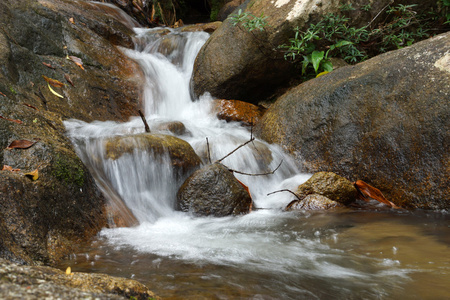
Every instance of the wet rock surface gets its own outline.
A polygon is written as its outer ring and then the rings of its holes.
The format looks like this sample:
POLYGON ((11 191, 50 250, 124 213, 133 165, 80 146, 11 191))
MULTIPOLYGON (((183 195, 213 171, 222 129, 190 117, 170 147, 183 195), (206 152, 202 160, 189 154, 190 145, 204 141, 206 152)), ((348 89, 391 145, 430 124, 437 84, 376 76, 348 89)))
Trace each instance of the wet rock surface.
POLYGON ((177 208, 182 211, 191 213, 197 216, 211 216, 220 217, 232 215, 239 215, 249 213, 252 206, 252 200, 249 194, 229 170, 223 165, 219 163, 214 163, 194 172, 183 184, 180 188, 177 195, 177 208))
POLYGON ((357 191, 353 184, 348 180, 332 172, 319 172, 314 174, 311 178, 301 185, 300 185, 295 193, 300 199, 312 194, 321 195, 333 201, 335 201, 341 204, 347 205, 356 200, 357 191))
POLYGON ((0 2, 0 117, 0 161, 0 170, 5 164, 20 172, 0 171, 0 256, 23 263, 36 264, 53 264, 65 255, 76 250, 77 244, 95 235, 106 223, 105 200, 88 171, 76 154, 70 142, 65 136, 64 119, 77 118, 88 122, 95 120, 125 120, 136 114, 142 80, 138 66, 124 55, 116 46, 133 47, 132 30, 119 19, 96 8, 95 4, 82 1, 54 0, 42 0, 12 1, 7 0, 0 2), (28 149, 4 149, 15 140, 38 141, 28 149), (64 98, 57 97, 49 88, 42 75, 65 83, 62 87, 50 87, 56 92, 64 98), (33 180, 23 175, 38 169, 38 180, 33 180), (73 56, 81 58, 83 69, 66 56, 73 56))
POLYGON ((127 153, 131 153, 134 151, 146 151, 154 156, 161 159, 163 156, 168 155, 174 168, 178 173, 180 177, 186 178, 188 176, 200 166, 201 160, 190 145, 190 144, 183 140, 173 136, 158 134, 137 134, 139 135, 119 136, 113 137, 105 141, 106 157, 115 160, 127 153))
POLYGON ((332 171, 353 181, 360 179, 381 190, 387 199, 402 207, 414 207, 436 209, 444 209, 450 207, 450 183, 448 175, 449 162, 450 120, 450 106, 448 101, 450 93, 450 68, 449 61, 450 33, 446 33, 405 48, 384 54, 354 66, 343 67, 328 74, 304 83, 292 89, 277 100, 265 114, 255 129, 256 134, 270 143, 277 143, 294 156, 300 167, 306 172, 332 171))
POLYGON ((344 207, 344 205, 336 201, 331 200, 323 195, 315 194, 311 194, 306 196, 303 200, 295 200, 289 204, 286 208, 287 211, 302 210, 327 210, 335 208, 344 207))
POLYGON ((0 258, 0 297, 3 299, 132 299, 159 299, 159 298, 145 286, 136 281, 122 278, 114 277, 103 274, 72 273, 68 274, 58 269, 47 267, 35 267, 19 265, 0 258))
POLYGON ((245 125, 251 126, 257 123, 264 113, 265 109, 247 102, 236 100, 227 100, 224 99, 220 100, 214 100, 213 109, 219 119, 225 120, 228 122, 232 121, 241 122, 245 125))

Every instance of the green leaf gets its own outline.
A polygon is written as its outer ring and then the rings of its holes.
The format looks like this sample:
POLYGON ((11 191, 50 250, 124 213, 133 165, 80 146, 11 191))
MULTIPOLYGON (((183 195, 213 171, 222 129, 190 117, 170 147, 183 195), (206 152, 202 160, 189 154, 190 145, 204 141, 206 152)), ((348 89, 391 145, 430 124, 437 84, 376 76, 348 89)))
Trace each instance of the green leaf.
POLYGON ((339 42, 334 45, 337 48, 344 47, 342 46, 352 45, 353 43, 349 41, 343 40, 339 42))
POLYGON ((311 55, 307 55, 309 56, 303 56, 304 60, 303 58, 302 67, 302 74, 303 76, 306 72, 306 70, 308 66, 311 61, 311 55))
POLYGON ((320 64, 324 57, 324 51, 313 51, 311 55, 311 59, 314 69, 317 75, 320 64))
POLYGON ((331 61, 329 60, 325 60, 322 62, 322 66, 325 71, 329 72, 333 71, 333 66, 331 61))

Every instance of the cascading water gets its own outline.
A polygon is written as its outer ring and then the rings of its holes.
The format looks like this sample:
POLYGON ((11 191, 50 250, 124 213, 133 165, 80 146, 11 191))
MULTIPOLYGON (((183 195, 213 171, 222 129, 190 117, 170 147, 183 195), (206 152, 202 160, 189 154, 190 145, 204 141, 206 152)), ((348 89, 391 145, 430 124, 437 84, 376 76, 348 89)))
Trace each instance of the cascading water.
MULTIPOLYGON (((384 295, 403 295, 396 287, 401 283, 408 282, 411 268, 403 266, 396 255, 397 248, 389 246, 383 254, 375 254, 363 244, 346 244, 345 234, 354 226, 333 217, 308 213, 289 213, 280 211, 293 197, 289 193, 267 196, 267 193, 282 189, 293 189, 310 176, 299 173, 294 164, 278 147, 258 141, 240 149, 222 162, 230 168, 249 173, 262 173, 276 168, 282 160, 282 166, 272 175, 251 177, 237 174, 237 178, 249 186, 257 210, 245 216, 218 218, 196 218, 174 210, 175 193, 182 182, 173 172, 168 156, 157 157, 141 148, 136 140, 135 150, 114 160, 105 156, 105 140, 115 136, 135 134, 144 132, 142 121, 136 117, 126 123, 104 122, 87 123, 75 120, 65 121, 68 134, 76 147, 78 154, 91 171, 100 187, 117 209, 129 210, 139 224, 135 227, 103 229, 100 240, 104 239, 104 253, 89 259, 94 270, 96 261, 110 261, 124 251, 130 255, 120 259, 126 266, 123 276, 135 277, 148 282, 151 288, 157 287, 160 294, 167 290, 173 290, 169 295, 176 298, 176 289, 182 290, 181 298, 211 298, 296 299, 303 298, 378 299, 384 295), (197 290, 214 290, 211 294, 197 290), (190 286, 195 282, 197 289, 190 286)), ((136 29, 137 45, 135 50, 123 50, 140 64, 146 77, 146 85, 144 90, 145 114, 152 132, 172 134, 159 128, 166 121, 181 121, 188 133, 178 136, 188 142, 201 157, 207 150, 206 138, 208 138, 212 161, 221 158, 251 138, 251 133, 240 125, 219 120, 210 111, 211 98, 207 94, 193 102, 189 90, 189 83, 196 54, 209 36, 205 33, 184 33, 180 31, 164 29, 136 29)), ((362 232, 354 231, 355 235, 363 237, 362 232)))

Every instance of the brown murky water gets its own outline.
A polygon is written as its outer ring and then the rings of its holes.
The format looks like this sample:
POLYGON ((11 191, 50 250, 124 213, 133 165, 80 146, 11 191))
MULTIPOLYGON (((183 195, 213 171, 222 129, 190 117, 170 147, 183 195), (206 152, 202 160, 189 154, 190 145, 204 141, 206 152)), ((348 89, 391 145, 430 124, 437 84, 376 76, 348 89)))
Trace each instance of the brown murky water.
MULTIPOLYGON (((224 219, 218 229, 216 221, 210 219, 202 225, 212 232, 212 240, 220 244, 201 255, 185 257, 179 254, 161 255, 156 251, 142 249, 136 246, 116 242, 113 235, 103 234, 80 252, 61 264, 63 270, 70 264, 73 271, 98 272, 136 279, 145 284, 164 299, 450 299, 450 218, 448 213, 409 211, 342 210, 333 212, 307 213, 280 213, 251 219, 245 224, 234 225, 235 219, 224 219), (217 255, 222 249, 228 249, 223 256, 217 255), (231 230, 226 229, 229 221, 231 230)), ((167 249, 179 247, 176 242, 167 249)), ((170 238, 165 242, 171 244, 170 238)))

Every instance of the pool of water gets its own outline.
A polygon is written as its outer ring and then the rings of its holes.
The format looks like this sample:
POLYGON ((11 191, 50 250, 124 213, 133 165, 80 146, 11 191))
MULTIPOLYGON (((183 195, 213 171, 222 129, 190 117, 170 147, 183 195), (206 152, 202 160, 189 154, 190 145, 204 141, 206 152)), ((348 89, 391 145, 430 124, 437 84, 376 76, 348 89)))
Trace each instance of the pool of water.
POLYGON ((146 285, 164 299, 450 299, 450 219, 448 213, 380 209, 347 209, 325 212, 282 212, 278 210, 260 210, 246 216, 231 218, 202 218, 196 219, 180 214, 177 224, 173 223, 173 232, 167 229, 168 224, 160 225, 164 232, 158 232, 158 224, 142 224, 136 228, 106 229, 80 252, 61 263, 62 270, 70 265, 73 271, 96 272, 136 279, 146 285), (136 240, 123 243, 124 235, 136 240), (195 239, 204 240, 203 246, 195 239))

